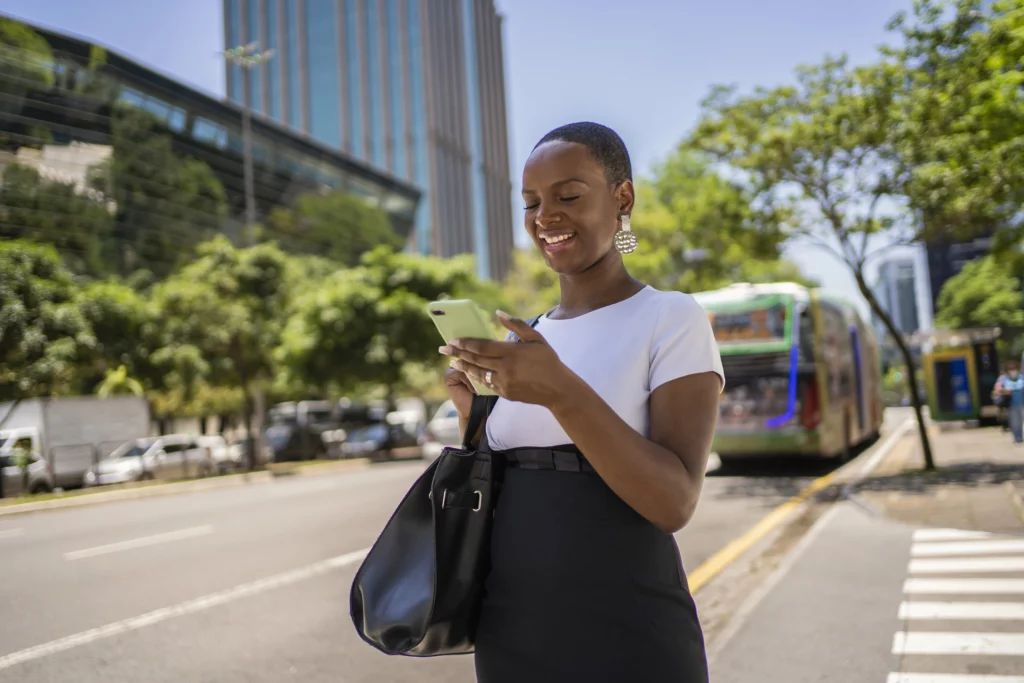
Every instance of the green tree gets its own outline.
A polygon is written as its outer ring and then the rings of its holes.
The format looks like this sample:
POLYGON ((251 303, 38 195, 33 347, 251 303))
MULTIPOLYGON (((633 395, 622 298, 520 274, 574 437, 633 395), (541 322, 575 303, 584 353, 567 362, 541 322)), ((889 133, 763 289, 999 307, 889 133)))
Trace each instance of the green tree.
POLYGON ((751 190, 714 172, 704 155, 684 146, 678 149, 656 169, 653 178, 637 183, 637 204, 632 218, 640 241, 640 249, 628 258, 629 269, 638 278, 660 289, 694 292, 715 289, 737 282, 805 281, 795 265, 780 258, 782 244, 787 236, 784 228, 788 212, 766 202, 756 202, 751 190))
POLYGON ((268 223, 270 230, 268 236, 278 241, 282 248, 296 254, 317 254, 344 266, 357 266, 361 255, 381 245, 396 249, 401 248, 401 240, 394 232, 387 214, 382 210, 355 196, 342 192, 331 192, 324 194, 310 193, 301 195, 291 209, 279 208, 272 211, 268 223))
POLYGON ((102 200, 79 192, 73 183, 54 182, 43 179, 36 169, 12 163, 5 168, 0 185, 0 237, 11 239, 26 239, 54 245, 62 255, 68 267, 76 273, 101 276, 109 271, 111 258, 110 241, 113 232, 114 220, 109 207, 102 200))
MULTIPOLYGON (((5 17, 0 17, 0 114, 19 115, 24 108, 27 99, 33 91, 47 91, 54 85, 54 66, 52 50, 46 40, 22 22, 5 17)), ((26 143, 37 144, 48 139, 48 132, 31 123, 5 117, 3 129, 0 133, 0 148, 16 149, 26 143)))
POLYGON ((1024 298, 1021 279, 1007 262, 998 260, 992 255, 966 263, 960 272, 945 283, 938 298, 938 308, 935 319, 936 326, 957 329, 980 327, 1000 327, 1006 330, 1016 330, 1024 328, 1024 298))
POLYGON ((153 362, 152 355, 159 346, 159 320, 148 297, 129 284, 111 280, 103 280, 90 283, 78 289, 74 296, 77 307, 90 329, 96 343, 80 360, 78 375, 78 391, 84 394, 94 393, 106 378, 123 366, 128 377, 136 378, 151 388, 159 388, 161 376, 153 362))
POLYGON ((0 401, 14 401, 31 397, 55 395, 69 391, 73 384, 79 359, 93 349, 95 341, 84 318, 73 300, 73 280, 54 248, 21 241, 0 242, 0 401))
POLYGON ((1024 0, 917 0, 913 13, 900 13, 889 26, 900 33, 901 45, 885 50, 886 61, 882 66, 899 84, 896 114, 889 130, 904 171, 896 177, 901 191, 928 231, 940 231, 953 238, 994 232, 998 251, 1019 246, 1024 225, 1019 214, 1024 195, 1024 98, 1020 97, 1024 85, 1024 0))
MULTIPOLYGON (((887 312, 880 305, 865 277, 865 266, 873 255, 870 237, 901 227, 907 229, 903 237, 915 242, 927 237, 922 225, 907 219, 897 226, 899 215, 891 210, 905 200, 899 193, 902 168, 891 134, 897 112, 896 101, 904 76, 890 68, 848 68, 845 58, 828 59, 820 65, 798 68, 796 85, 760 90, 742 97, 733 88, 717 88, 704 103, 704 116, 691 137, 691 143, 742 174, 756 203, 788 210, 793 233, 832 253, 850 271, 873 312, 882 320, 903 355, 910 388, 917 385, 914 366, 909 348, 887 312)), ((911 390, 926 467, 932 469, 934 465, 918 392, 911 390)))
MULTIPOLYGON (((163 327, 165 351, 156 351, 157 359, 176 373, 169 385, 187 398, 194 398, 202 387, 201 377, 214 387, 239 388, 243 395, 245 423, 250 437, 255 436, 253 419, 262 402, 263 393, 276 374, 274 350, 278 345, 290 299, 288 257, 273 244, 267 243, 244 249, 236 249, 223 237, 199 246, 200 257, 154 288, 154 298, 163 327)), ((255 464, 254 453, 249 449, 250 467, 255 464)))
POLYGON ((460 260, 450 263, 431 258, 394 253, 384 247, 364 255, 359 268, 339 272, 329 277, 316 289, 299 298, 283 333, 278 358, 290 371, 307 383, 347 390, 371 384, 384 387, 388 401, 393 400, 407 364, 437 362, 439 337, 426 309, 429 302, 448 296, 457 297, 472 284, 473 276, 469 260, 460 260))
POLYGON ((117 106, 111 124, 114 151, 109 163, 94 174, 91 186, 114 198, 117 208, 116 240, 123 251, 124 270, 129 273, 137 267, 144 267, 161 276, 170 273, 177 266, 191 259, 195 249, 201 242, 223 231, 227 208, 226 195, 222 184, 206 164, 193 158, 180 156, 174 151, 170 136, 152 115, 126 106, 117 106))

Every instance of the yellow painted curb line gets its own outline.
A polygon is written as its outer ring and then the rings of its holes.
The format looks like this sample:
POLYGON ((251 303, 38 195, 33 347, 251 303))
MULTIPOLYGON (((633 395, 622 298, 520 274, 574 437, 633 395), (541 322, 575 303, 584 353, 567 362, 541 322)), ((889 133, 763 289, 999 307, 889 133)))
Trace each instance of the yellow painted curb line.
POLYGON ((838 470, 815 480, 799 493, 777 507, 744 534, 731 542, 703 563, 693 572, 688 575, 690 592, 695 593, 708 583, 723 570, 788 517, 792 512, 808 498, 828 486, 837 475, 838 470))
MULTIPOLYGON (((827 487, 838 477, 846 474, 844 466, 813 481, 799 493, 777 507, 744 534, 732 541, 704 562, 694 571, 688 574, 688 581, 691 594, 695 594, 699 590, 792 514, 796 508, 812 496, 827 487)), ((900 446, 909 447, 914 443, 914 435, 907 431, 903 431, 887 453, 879 460, 878 465, 893 456, 893 451, 900 446)), ((897 430, 905 429, 906 421, 897 430)))

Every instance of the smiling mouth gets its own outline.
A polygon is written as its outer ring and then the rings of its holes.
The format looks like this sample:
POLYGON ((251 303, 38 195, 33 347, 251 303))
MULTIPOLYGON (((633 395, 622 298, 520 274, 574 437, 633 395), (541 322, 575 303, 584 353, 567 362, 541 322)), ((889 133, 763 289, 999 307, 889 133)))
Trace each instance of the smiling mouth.
POLYGON ((540 235, 539 238, 545 247, 549 250, 553 248, 562 247, 576 236, 575 232, 553 235, 540 235))

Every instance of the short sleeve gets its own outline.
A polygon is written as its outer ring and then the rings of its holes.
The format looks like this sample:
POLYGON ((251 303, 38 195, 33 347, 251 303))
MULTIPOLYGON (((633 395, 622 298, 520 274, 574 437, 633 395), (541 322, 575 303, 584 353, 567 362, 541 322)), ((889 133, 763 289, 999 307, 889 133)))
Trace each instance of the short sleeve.
POLYGON ((725 378, 718 346, 707 314, 692 296, 676 292, 666 293, 655 328, 650 351, 650 392, 668 382, 685 376, 707 372, 714 372, 720 377, 724 391, 725 378))

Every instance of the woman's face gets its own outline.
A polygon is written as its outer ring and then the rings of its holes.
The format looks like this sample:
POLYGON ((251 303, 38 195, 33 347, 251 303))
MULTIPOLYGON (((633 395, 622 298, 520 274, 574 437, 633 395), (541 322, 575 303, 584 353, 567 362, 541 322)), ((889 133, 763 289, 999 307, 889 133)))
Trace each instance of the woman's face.
POLYGON ((561 141, 550 141, 536 148, 527 160, 523 174, 523 195, 526 229, 552 269, 561 275, 575 275, 588 269, 612 251, 614 235, 619 228, 619 215, 631 213, 633 205, 633 185, 628 180, 617 187, 610 186, 602 167, 584 145, 561 141))

